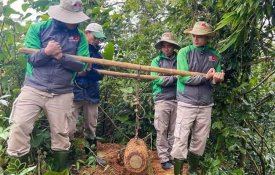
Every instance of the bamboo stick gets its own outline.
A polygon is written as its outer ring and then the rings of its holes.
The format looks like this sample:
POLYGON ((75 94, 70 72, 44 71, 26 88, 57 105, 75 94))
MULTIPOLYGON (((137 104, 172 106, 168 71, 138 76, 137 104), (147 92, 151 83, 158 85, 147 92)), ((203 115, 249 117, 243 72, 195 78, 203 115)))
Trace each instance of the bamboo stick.
MULTIPOLYGON (((104 59, 99 59, 87 57, 73 55, 65 54, 78 60, 84 62, 94 64, 98 64, 103 65, 112 66, 130 69, 137 70, 147 71, 152 72, 156 72, 168 74, 172 75, 191 76, 202 75, 206 75, 203 73, 198 72, 180 71, 175 69, 159 68, 148 66, 135 64, 122 62, 117 61, 113 61, 104 59)), ((38 49, 26 48, 21 48, 20 47, 19 52, 23 53, 32 54, 38 51, 38 49)))
POLYGON ((138 79, 142 79, 153 80, 161 77, 159 76, 144 75, 138 74, 123 73, 119 72, 111 71, 96 69, 99 74, 107 75, 111 76, 120 77, 133 78, 138 79))

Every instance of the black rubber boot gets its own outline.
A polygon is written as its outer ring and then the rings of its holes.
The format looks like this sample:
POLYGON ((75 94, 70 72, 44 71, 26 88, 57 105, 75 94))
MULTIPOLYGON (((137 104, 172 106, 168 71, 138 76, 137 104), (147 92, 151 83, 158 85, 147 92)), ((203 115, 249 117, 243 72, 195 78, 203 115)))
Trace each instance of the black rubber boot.
POLYGON ((174 161, 174 175, 182 175, 182 170, 184 162, 184 160, 180 160, 175 158, 174 161))
POLYGON ((68 161, 69 155, 69 151, 54 151, 54 166, 52 167, 52 171, 57 172, 62 172, 66 169, 68 168, 68 161))
POLYGON ((77 159, 77 157, 75 147, 72 146, 69 151, 68 159, 68 163, 70 166, 76 163, 77 159))
POLYGON ((19 159, 21 163, 26 163, 26 165, 31 162, 29 160, 29 157, 30 159, 29 154, 27 154, 18 158, 19 159))
POLYGON ((188 156, 189 170, 189 174, 192 175, 197 175, 197 171, 199 163, 200 157, 202 157, 191 152, 189 152, 188 156))

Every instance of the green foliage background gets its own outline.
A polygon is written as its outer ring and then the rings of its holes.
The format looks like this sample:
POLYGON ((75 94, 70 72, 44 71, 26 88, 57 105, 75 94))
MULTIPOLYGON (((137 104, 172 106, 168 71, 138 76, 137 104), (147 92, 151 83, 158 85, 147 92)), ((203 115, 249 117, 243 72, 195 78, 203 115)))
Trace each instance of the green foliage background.
MULTIPOLYGON (((80 26, 82 30, 90 22, 97 22, 103 25, 109 43, 113 43, 115 47, 115 53, 113 60, 149 65, 152 59, 159 53, 153 47, 164 31, 173 31, 177 36, 178 41, 183 47, 191 42, 189 36, 182 33, 184 29, 191 27, 194 22, 200 20, 205 20, 213 25, 216 30, 216 34, 211 45, 219 50, 223 57, 223 68, 226 74, 225 83, 214 90, 215 104, 212 120, 212 130, 210 134, 203 162, 201 166, 204 174, 275 174, 275 157, 274 70, 275 0, 152 0, 148 1, 144 0, 106 1, 97 0, 91 1, 83 0, 86 13, 91 19, 80 26)), ((101 84, 101 99, 98 135, 102 140, 108 142, 125 143, 135 135, 136 114, 140 117, 139 137, 155 138, 155 132, 153 126, 153 105, 150 82, 109 77, 105 77, 101 84), (139 100, 138 113, 135 112, 137 96, 139 100)), ((24 37, 29 25, 34 22, 27 19, 34 14, 18 12, 10 6, 16 0, 9 0, 7 5, 0 2, 0 98, 0 147, 0 166, 5 168, 7 160, 5 153, 8 130, 8 119, 13 101, 20 91, 24 78, 25 60, 22 54, 18 53, 18 48, 22 47, 24 37), (13 14, 20 15, 17 19, 13 19, 13 14), (2 101, 8 101, 9 105, 5 106, 2 101)), ((49 145, 45 143, 49 138, 47 121, 41 117, 33 133, 32 144, 36 155, 36 150, 43 145, 43 150, 49 151, 49 145)), ((48 16, 46 11, 49 5, 58 4, 57 0, 46 1, 42 0, 25 0, 22 6, 22 10, 35 9, 40 15, 36 20, 46 20, 48 16)), ((110 67, 110 70, 135 73, 139 72, 110 67)), ((146 139, 150 146, 150 139, 146 139)))

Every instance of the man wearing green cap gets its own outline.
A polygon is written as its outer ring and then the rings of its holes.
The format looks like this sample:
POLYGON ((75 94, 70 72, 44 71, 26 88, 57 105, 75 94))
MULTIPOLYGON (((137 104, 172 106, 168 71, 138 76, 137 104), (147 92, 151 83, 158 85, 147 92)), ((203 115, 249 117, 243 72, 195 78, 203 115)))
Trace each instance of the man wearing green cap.
MULTIPOLYGON (((74 121, 72 125, 71 132, 71 137, 76 129, 76 124, 77 118, 81 109, 83 110, 84 124, 84 137, 89 142, 90 148, 94 148, 93 152, 96 153, 96 130, 98 114, 98 107, 100 99, 99 94, 100 96, 99 87, 99 82, 104 77, 98 73, 96 69, 102 69, 101 65, 93 64, 89 66, 87 71, 79 73, 74 82, 74 91, 73 89, 74 95, 74 121)), ((99 52, 100 48, 100 42, 106 38, 103 32, 102 26, 96 23, 90 23, 85 30, 85 34, 89 44, 90 57, 95 58, 102 59, 101 53, 99 52)), ((101 164, 106 163, 101 159, 97 159, 101 164)), ((87 154, 90 152, 89 149, 86 149, 87 154)))

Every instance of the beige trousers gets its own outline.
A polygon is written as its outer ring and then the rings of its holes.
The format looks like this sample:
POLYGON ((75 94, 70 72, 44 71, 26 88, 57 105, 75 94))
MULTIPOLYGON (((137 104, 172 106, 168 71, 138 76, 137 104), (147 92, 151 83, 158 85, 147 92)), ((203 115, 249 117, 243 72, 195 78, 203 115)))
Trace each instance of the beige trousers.
POLYGON ((14 102, 12 111, 10 117, 11 129, 9 135, 7 153, 11 156, 19 157, 27 154, 30 150, 30 135, 33 129, 35 121, 38 119, 38 114, 43 110, 45 113, 49 122, 51 134, 51 149, 56 151, 61 150, 69 150, 70 146, 69 138, 69 134, 68 119, 72 116, 71 111, 70 113, 73 103, 73 93, 61 94, 52 94, 38 90, 28 86, 24 86, 21 90, 21 92, 14 102))
POLYGON ((70 138, 73 138, 73 134, 75 133, 76 129, 77 118, 78 118, 81 108, 83 110, 84 124, 84 134, 85 138, 94 139, 96 136, 96 130, 98 114, 98 108, 99 104, 94 104, 86 101, 82 101, 80 102, 74 102, 74 111, 73 113, 74 119, 70 124, 70 138))
POLYGON ((177 109, 176 111, 177 105, 176 101, 158 101, 156 102, 155 103, 155 113, 154 124, 156 131, 157 135, 156 142, 156 146, 159 158, 161 163, 167 162, 171 159, 170 154, 174 140, 174 132, 176 119, 177 113, 176 115, 177 109))
POLYGON ((177 113, 177 117, 174 135, 175 139, 173 147, 171 153, 172 157, 179 159, 186 159, 188 152, 188 139, 191 129, 191 140, 190 144, 189 151, 197 155, 203 155, 205 148, 207 139, 210 131, 211 121, 211 113, 213 104, 206 106, 195 106, 181 102, 178 102, 177 113))

